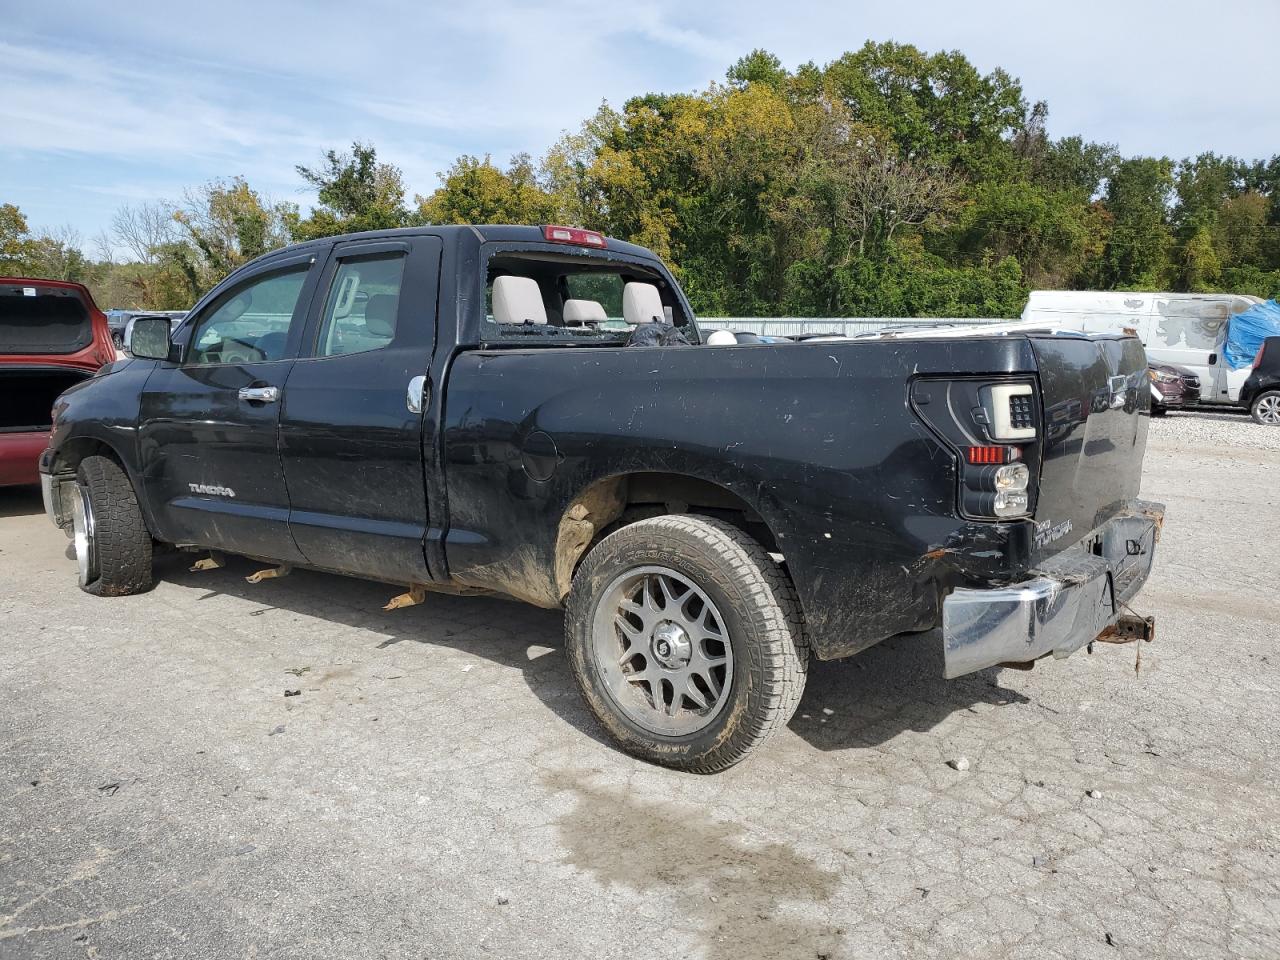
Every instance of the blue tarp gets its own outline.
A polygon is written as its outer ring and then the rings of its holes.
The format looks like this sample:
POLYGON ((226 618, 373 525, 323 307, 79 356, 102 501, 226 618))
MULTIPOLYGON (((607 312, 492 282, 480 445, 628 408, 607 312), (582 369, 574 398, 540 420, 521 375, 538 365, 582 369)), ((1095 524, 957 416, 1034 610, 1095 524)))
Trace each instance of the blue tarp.
POLYGON ((1251 365, 1264 340, 1270 336, 1280 336, 1280 302, 1272 300, 1254 306, 1230 319, 1224 354, 1225 363, 1232 369, 1240 369, 1251 365))

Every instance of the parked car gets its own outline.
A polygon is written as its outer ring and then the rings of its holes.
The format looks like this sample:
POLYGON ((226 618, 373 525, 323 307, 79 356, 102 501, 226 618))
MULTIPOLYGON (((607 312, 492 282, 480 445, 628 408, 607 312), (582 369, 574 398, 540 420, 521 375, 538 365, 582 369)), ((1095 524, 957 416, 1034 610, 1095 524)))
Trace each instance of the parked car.
POLYGON ((1112 291, 1032 291, 1021 319, 1092 332, 1120 332, 1131 328, 1143 343, 1149 359, 1158 363, 1173 364, 1189 370, 1200 379, 1202 403, 1233 405, 1239 403, 1241 389, 1249 368, 1233 369, 1223 361, 1231 318, 1264 302, 1259 297, 1230 294, 1151 293, 1112 291))
POLYGON ((1200 405, 1201 389, 1200 378, 1192 371, 1175 365, 1150 361, 1148 367, 1151 396, 1151 415, 1156 416, 1163 416, 1171 409, 1183 409, 1200 405))
POLYGON ((104 364, 115 359, 105 318, 84 286, 76 283, 41 279, 0 277, 0 487, 39 483, 38 459, 47 446, 53 402, 63 390, 93 375, 104 364))
POLYGON ((172 325, 176 327, 186 315, 187 311, 150 311, 113 309, 107 312, 107 316, 113 342, 118 349, 123 349, 127 341, 127 335, 129 327, 133 320, 143 316, 164 316, 170 319, 172 325))
POLYGON ((1241 391, 1241 404, 1247 407, 1255 420, 1261 424, 1280 427, 1280 336, 1272 336, 1265 339, 1254 360, 1251 372, 1241 391))
POLYGON ((1113 334, 960 335, 944 330, 927 338, 707 345, 672 273, 649 250, 588 231, 556 226, 433 226, 323 239, 269 253, 235 272, 203 299, 175 332, 161 319, 136 320, 130 346, 135 359, 62 395, 42 468, 48 515, 73 537, 80 587, 101 596, 137 593, 151 585, 153 543, 212 553, 196 567, 217 566, 221 550, 271 563, 253 582, 303 566, 402 585, 390 608, 421 602, 429 591, 501 594, 565 612, 567 658, 591 711, 624 749, 654 762, 705 773, 734 765, 794 713, 810 659, 851 656, 889 637, 940 628, 945 676, 1072 653, 1107 631, 1150 637, 1150 624, 1123 612, 1149 575, 1163 507, 1138 500, 1150 400, 1146 358, 1136 337, 1113 334))

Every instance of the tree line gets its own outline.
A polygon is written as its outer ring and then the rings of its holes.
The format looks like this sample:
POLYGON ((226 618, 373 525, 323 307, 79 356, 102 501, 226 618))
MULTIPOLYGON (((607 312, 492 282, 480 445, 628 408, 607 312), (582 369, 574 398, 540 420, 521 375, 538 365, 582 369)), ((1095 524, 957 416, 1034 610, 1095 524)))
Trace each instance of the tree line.
POLYGON ((697 311, 710 315, 1017 316, 1030 289, 1075 288, 1280 294, 1280 156, 1243 160, 1207 151, 1189 159, 1121 155, 1114 145, 1046 134, 1047 104, 1028 101, 1018 80, 999 68, 983 75, 959 52, 926 53, 908 44, 870 42, 830 63, 788 70, 770 53, 756 50, 730 67, 724 80, 696 93, 640 95, 616 109, 607 104, 537 158, 521 153, 503 167, 487 157, 461 156, 443 173, 435 191, 409 199, 401 172, 366 143, 327 152, 316 167, 297 166, 301 181, 317 191, 318 203, 304 218, 296 204, 270 201, 239 177, 213 181, 176 200, 120 208, 92 257, 71 229, 32 233, 17 207, 0 205, 0 271, 86 280, 103 304, 161 309, 186 307, 236 266, 284 243, 354 231, 421 224, 558 222, 588 227, 651 247, 673 267, 697 311))

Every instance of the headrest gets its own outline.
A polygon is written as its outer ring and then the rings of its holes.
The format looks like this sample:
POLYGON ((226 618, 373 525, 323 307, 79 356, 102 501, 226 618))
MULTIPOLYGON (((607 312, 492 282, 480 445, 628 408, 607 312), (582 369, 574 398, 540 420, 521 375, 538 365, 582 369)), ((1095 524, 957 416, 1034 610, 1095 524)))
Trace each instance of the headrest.
POLYGON ((365 307, 365 323, 367 331, 374 336, 390 338, 394 337, 398 296, 390 294, 377 294, 369 297, 365 307))
POLYGON ((737 339, 732 332, 725 330, 715 330, 710 332, 705 342, 706 345, 729 345, 737 343, 737 339))
POLYGON ((494 280, 492 290, 492 307, 495 321, 501 324, 521 324, 527 321, 537 324, 547 324, 546 310, 537 281, 531 278, 511 275, 502 275, 494 280))
POLYGON ((582 325, 589 322, 598 323, 609 319, 602 304, 596 300, 574 299, 567 299, 563 305, 563 321, 565 325, 582 325))
POLYGON ((640 282, 629 282, 624 285, 623 296, 623 315, 626 322, 632 324, 655 322, 666 322, 660 293, 654 284, 640 282))

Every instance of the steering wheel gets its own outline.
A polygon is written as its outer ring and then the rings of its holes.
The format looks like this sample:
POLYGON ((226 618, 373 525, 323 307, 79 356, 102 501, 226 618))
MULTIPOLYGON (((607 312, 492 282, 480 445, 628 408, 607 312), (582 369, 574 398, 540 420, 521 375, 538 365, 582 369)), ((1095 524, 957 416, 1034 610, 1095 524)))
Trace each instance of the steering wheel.
POLYGON ((219 354, 221 363, 233 363, 240 364, 262 362, 265 358, 263 352, 245 341, 229 338, 225 338, 220 346, 219 354))

